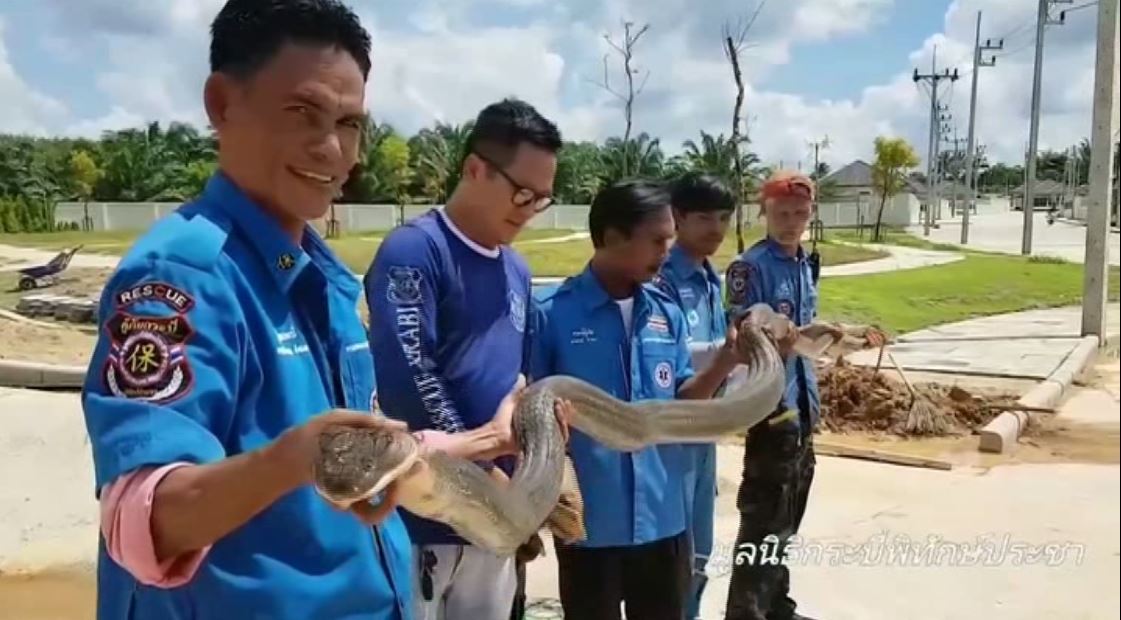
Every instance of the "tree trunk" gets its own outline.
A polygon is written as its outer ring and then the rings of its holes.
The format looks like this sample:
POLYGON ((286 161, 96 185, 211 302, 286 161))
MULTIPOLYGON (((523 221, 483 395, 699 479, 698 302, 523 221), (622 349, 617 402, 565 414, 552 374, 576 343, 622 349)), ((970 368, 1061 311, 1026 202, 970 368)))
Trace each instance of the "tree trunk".
POLYGON ((878 211, 873 236, 873 242, 881 242, 881 225, 883 213, 888 195, 886 192, 881 192, 881 202, 878 211))
POLYGON ((744 87, 741 72, 738 61, 738 52, 731 36, 727 36, 725 42, 729 59, 732 65, 733 74, 737 89, 737 95, 734 108, 731 140, 734 160, 734 170, 737 199, 735 208, 737 245, 737 252, 742 254, 744 250, 743 223, 743 204, 746 198, 744 188, 742 164, 739 149, 739 130, 741 110, 744 98, 744 87))

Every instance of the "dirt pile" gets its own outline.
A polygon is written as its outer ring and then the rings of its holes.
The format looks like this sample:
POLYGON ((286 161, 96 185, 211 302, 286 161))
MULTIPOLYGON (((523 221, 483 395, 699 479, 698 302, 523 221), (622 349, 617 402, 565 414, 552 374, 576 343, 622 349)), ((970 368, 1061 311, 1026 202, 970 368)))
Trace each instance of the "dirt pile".
POLYGON ((836 433, 859 431, 884 432, 903 436, 924 435, 965 435, 977 431, 1017 399, 1013 395, 991 396, 974 394, 960 387, 937 384, 915 384, 918 400, 928 404, 921 409, 918 424, 912 414, 912 397, 904 384, 877 373, 874 368, 852 365, 842 361, 819 370, 823 428, 836 433))

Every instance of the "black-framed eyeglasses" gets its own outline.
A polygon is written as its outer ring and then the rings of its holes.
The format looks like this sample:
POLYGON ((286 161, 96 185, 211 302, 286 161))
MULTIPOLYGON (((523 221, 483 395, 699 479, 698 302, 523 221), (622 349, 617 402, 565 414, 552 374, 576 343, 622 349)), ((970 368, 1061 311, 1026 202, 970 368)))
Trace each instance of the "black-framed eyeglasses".
POLYGON ((534 189, 524 186, 514 179, 499 165, 489 158, 475 151, 471 152, 501 174, 514 189, 511 199, 512 203, 520 209, 531 205, 536 213, 541 213, 554 204, 555 200, 553 196, 539 193, 534 189))

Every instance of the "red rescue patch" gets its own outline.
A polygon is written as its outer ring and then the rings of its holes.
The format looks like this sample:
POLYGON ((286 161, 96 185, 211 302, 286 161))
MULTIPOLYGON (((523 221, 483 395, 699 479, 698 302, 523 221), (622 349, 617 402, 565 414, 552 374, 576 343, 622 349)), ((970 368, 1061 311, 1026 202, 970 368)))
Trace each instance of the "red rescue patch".
POLYGON ((126 307, 145 300, 159 301, 169 306, 178 313, 184 313, 190 310, 194 305, 194 298, 174 286, 161 282, 150 282, 135 286, 117 293, 116 297, 117 305, 121 307, 126 307))

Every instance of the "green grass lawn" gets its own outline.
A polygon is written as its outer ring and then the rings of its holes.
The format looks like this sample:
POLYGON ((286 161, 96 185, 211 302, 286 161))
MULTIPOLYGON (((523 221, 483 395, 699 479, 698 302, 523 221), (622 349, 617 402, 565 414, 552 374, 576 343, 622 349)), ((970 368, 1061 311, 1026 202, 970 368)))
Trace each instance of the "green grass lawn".
MULTIPOLYGON (((823 318, 858 323, 874 323, 897 334, 946 323, 989 315, 1034 309, 1080 304, 1082 295, 1082 266, 1076 264, 1043 260, 1030 260, 1022 257, 970 254, 961 261, 940 266, 887 273, 822 280, 820 305, 823 318)), ((1109 284, 1109 298, 1115 302, 1119 297, 1119 270, 1111 268, 1109 284)))
MULTIPOLYGON (((1029 258, 967 251, 965 260, 945 265, 882 274, 822 279, 820 308, 823 318, 858 323, 874 323, 896 334, 965 319, 1016 311, 1077 304, 1081 301, 1082 266, 1044 257, 1029 258)), ((573 231, 531 230, 515 245, 528 261, 535 275, 568 275, 581 270, 592 253, 589 239, 550 244, 525 243, 530 240, 568 235, 573 231)), ((119 245, 124 249, 136 233, 60 233, 33 235, 0 235, 0 242, 56 249, 83 242, 92 252, 119 245)), ((358 273, 364 273, 384 233, 373 232, 333 239, 329 242, 342 259, 358 273)), ((876 258, 883 254, 875 249, 826 243, 820 247, 826 266, 876 258)), ((0 306, 12 307, 18 298, 14 273, 0 273, 0 306)), ((714 261, 721 270, 735 254, 736 240, 729 236, 714 261)), ((935 244, 892 230, 889 242, 927 248, 935 244)), ((1113 268, 1110 274, 1110 300, 1119 299, 1119 269, 1113 268)), ((856 239, 855 231, 827 231, 826 239, 856 239)), ((753 244, 762 232, 757 226, 745 231, 745 245, 753 244)))
MULTIPOLYGON (((901 229, 886 229, 882 231, 884 239, 880 243, 902 246, 926 250, 957 252, 965 251, 962 247, 952 244, 931 242, 921 237, 912 235, 901 229)), ((853 243, 861 243, 872 244, 872 229, 865 229, 862 236, 857 229, 835 229, 824 232, 827 240, 833 239, 853 243)), ((989 254, 988 252, 968 250, 975 253, 989 254)))
MULTIPOLYGON (((568 236, 577 231, 549 229, 526 229, 520 236, 514 247, 526 258, 533 274, 540 276, 565 276, 579 272, 593 253, 590 240, 586 239, 555 243, 526 243, 543 239, 568 236)), ((83 243, 83 253, 122 254, 142 231, 114 231, 110 232, 68 232, 25 234, 0 234, 0 244, 59 250, 83 243)), ((348 234, 327 241, 346 265, 358 273, 365 273, 384 236, 385 231, 369 231, 361 233, 348 234)), ((826 243, 819 248, 825 265, 837 265, 883 257, 884 253, 877 250, 826 243)), ((730 234, 714 258, 714 263, 722 270, 736 254, 736 239, 730 234)), ((745 248, 758 241, 763 231, 759 226, 745 230, 745 248)))

